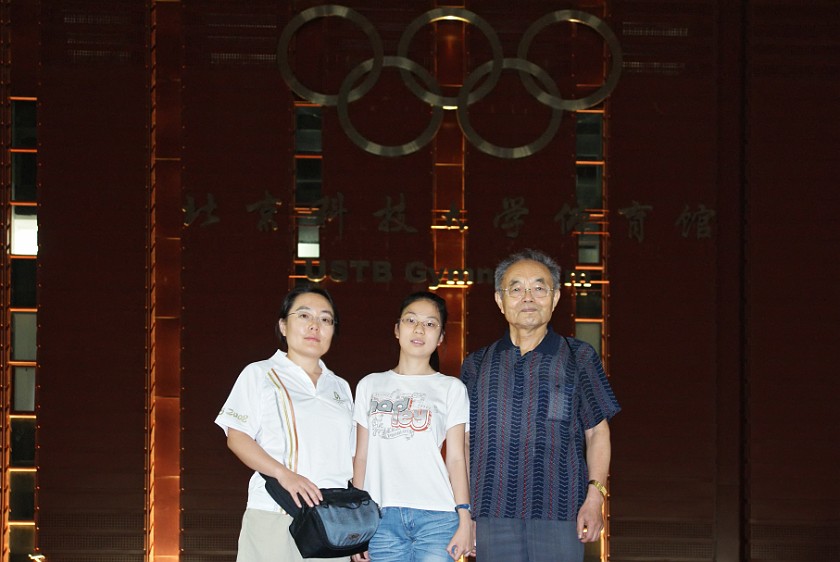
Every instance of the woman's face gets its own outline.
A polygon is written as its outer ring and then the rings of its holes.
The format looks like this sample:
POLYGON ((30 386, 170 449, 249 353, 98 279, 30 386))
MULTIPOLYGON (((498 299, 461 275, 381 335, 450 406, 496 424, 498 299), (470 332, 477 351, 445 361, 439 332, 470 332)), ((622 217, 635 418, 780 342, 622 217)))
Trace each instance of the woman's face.
POLYGON ((296 356, 319 359, 329 350, 335 327, 332 323, 334 318, 333 310, 326 298, 316 293, 303 293, 294 300, 287 318, 279 320, 281 333, 285 336, 288 348, 288 354, 292 360, 296 356))
POLYGON ((412 302, 403 310, 400 318, 395 327, 395 334, 399 342, 402 353, 420 357, 429 357, 443 340, 443 330, 441 324, 441 318, 436 305, 431 301, 423 299, 412 302))

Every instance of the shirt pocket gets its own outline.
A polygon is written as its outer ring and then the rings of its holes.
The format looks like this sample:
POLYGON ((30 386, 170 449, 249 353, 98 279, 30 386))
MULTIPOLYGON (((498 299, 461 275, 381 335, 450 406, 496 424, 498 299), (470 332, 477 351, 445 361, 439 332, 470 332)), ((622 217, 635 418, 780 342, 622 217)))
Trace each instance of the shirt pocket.
POLYGON ((551 383, 549 390, 549 402, 547 416, 547 420, 555 422, 559 422, 568 424, 571 420, 572 403, 574 391, 574 385, 570 383, 565 383, 559 381, 551 383))

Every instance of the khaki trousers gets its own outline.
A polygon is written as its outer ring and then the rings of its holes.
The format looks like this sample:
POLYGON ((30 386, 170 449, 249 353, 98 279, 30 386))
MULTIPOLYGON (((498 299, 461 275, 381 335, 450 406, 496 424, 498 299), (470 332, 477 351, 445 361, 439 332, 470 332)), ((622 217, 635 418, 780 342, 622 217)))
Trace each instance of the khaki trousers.
POLYGON ((243 519, 238 545, 237 562, 304 562, 350 562, 350 557, 325 559, 317 558, 302 558, 288 529, 292 520, 291 516, 281 512, 272 512, 254 509, 246 509, 243 519))

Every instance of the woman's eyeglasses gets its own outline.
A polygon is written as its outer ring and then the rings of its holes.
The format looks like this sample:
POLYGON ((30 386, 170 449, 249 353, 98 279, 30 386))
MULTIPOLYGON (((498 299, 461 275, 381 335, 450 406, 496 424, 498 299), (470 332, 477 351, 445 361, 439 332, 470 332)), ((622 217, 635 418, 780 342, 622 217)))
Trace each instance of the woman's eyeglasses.
POLYGON ((426 329, 432 330, 440 328, 441 324, 433 320, 429 320, 421 321, 417 317, 413 316, 404 316, 399 321, 404 325, 411 328, 415 328, 419 325, 423 326, 426 329))
POLYGON ((317 321, 318 324, 324 327, 332 327, 336 324, 334 317, 328 314, 316 315, 310 312, 304 311, 289 312, 288 315, 296 315, 298 319, 307 324, 317 321))

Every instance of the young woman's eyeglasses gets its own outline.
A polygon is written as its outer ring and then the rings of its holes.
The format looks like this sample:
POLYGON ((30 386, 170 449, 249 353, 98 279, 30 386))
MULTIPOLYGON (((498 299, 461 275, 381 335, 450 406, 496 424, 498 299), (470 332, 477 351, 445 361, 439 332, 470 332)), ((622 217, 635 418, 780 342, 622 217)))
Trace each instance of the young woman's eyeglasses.
POLYGON ((317 321, 317 323, 323 327, 332 327, 336 324, 334 317, 328 314, 316 315, 307 311, 298 311, 287 313, 290 315, 296 315, 299 320, 307 324, 317 321))
POLYGON ((537 285, 528 288, 518 285, 505 289, 501 289, 501 291, 506 293, 511 300, 520 300, 525 296, 526 292, 530 291, 531 295, 534 299, 543 299, 550 295, 553 291, 553 289, 542 285, 537 285))
POLYGON ((434 330, 440 328, 441 324, 433 320, 429 320, 421 321, 417 317, 413 316, 405 316, 400 319, 400 322, 404 325, 413 329, 420 325, 424 327, 424 329, 434 330))

